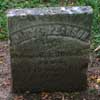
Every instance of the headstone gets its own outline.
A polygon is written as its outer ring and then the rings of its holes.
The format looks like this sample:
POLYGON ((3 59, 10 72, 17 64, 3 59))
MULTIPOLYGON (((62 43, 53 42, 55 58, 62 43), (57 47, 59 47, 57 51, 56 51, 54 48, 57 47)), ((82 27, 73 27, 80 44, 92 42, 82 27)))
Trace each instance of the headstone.
POLYGON ((9 11, 8 12, 7 17, 8 15, 8 25, 10 41, 11 63, 12 77, 13 81, 12 82, 13 84, 12 89, 14 93, 29 91, 37 91, 35 92, 44 91, 69 91, 67 92, 85 90, 87 87, 87 82, 86 71, 88 66, 89 58, 89 53, 90 39, 92 16, 92 8, 88 6, 83 6, 85 7, 53 7, 45 8, 47 7, 42 8, 24 9, 13 9, 9 11))

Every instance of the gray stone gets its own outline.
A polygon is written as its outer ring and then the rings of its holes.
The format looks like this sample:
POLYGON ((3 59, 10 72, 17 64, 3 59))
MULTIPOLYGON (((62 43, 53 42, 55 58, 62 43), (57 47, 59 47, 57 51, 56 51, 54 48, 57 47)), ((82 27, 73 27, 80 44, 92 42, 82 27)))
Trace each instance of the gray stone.
POLYGON ((37 91, 35 92, 44 91, 78 91, 85 90, 87 87, 87 82, 86 71, 88 66, 89 58, 89 54, 88 56, 90 44, 90 39, 92 16, 92 11, 91 7, 87 6, 83 6, 85 7, 53 7, 45 8, 47 7, 42 8, 24 9, 15 9, 9 10, 7 15, 8 17, 8 23, 9 35, 11 43, 10 42, 11 60, 11 64, 13 83, 12 89, 14 93, 29 91, 37 91))

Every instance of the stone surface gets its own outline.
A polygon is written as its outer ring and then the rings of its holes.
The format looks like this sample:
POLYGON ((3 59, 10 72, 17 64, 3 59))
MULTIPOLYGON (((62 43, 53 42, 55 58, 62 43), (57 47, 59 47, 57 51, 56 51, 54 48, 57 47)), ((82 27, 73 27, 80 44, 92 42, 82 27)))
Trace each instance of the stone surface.
POLYGON ((16 93, 28 91, 33 91, 37 92, 42 91, 78 91, 85 90, 87 86, 87 81, 86 72, 88 65, 89 59, 88 55, 90 42, 89 40, 91 31, 92 14, 92 10, 91 7, 51 7, 49 8, 44 8, 22 9, 13 9, 9 11, 8 12, 8 23, 9 35, 11 43, 10 42, 11 60, 12 74, 13 82, 12 80, 13 85, 12 90, 16 93))

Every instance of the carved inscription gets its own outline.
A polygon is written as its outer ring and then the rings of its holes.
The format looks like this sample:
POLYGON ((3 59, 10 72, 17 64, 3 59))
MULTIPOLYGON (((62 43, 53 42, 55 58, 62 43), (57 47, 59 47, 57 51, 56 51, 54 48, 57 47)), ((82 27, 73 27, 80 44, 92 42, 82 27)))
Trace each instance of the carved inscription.
POLYGON ((32 39, 36 40, 35 39, 40 37, 43 36, 47 37, 50 36, 62 36, 67 37, 65 36, 69 37, 76 38, 81 40, 84 41, 88 38, 88 34, 89 34, 88 30, 80 27, 74 26, 76 25, 71 25, 59 23, 60 24, 53 23, 55 24, 50 24, 34 25, 29 27, 18 31, 12 34, 12 39, 15 41, 12 41, 16 44, 19 44, 23 42, 28 40, 32 39))

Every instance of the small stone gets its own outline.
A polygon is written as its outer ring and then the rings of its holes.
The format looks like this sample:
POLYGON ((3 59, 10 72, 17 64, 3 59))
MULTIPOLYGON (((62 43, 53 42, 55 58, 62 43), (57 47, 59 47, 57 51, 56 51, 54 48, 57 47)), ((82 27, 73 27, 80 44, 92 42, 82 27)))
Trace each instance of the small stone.
POLYGON ((95 87, 98 91, 99 88, 99 85, 96 84, 95 87))

